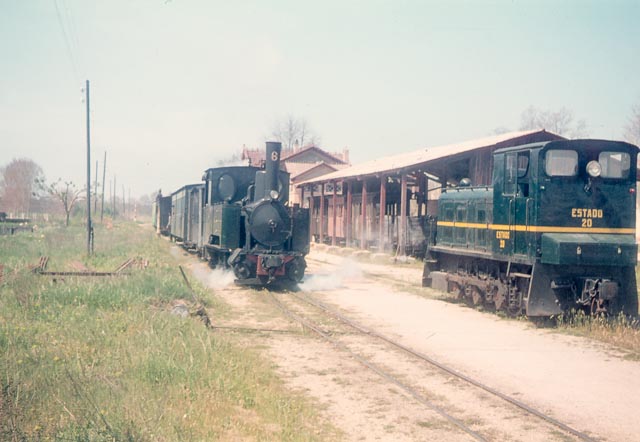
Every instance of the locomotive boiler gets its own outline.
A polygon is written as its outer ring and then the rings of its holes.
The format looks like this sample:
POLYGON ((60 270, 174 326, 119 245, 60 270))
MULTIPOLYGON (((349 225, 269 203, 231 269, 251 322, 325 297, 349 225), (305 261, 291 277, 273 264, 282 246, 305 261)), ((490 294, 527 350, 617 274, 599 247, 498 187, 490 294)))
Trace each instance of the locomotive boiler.
POLYGON ((594 314, 613 311, 637 315, 638 306, 635 269, 637 258, 637 245, 635 240, 637 147, 628 143, 596 140, 567 140, 538 143, 502 149, 494 151, 492 186, 476 187, 461 185, 443 192, 438 202, 438 215, 433 227, 434 234, 428 246, 423 275, 423 285, 454 293, 476 305, 486 305, 515 314, 523 313, 529 316, 552 316, 572 308, 583 308, 594 314))

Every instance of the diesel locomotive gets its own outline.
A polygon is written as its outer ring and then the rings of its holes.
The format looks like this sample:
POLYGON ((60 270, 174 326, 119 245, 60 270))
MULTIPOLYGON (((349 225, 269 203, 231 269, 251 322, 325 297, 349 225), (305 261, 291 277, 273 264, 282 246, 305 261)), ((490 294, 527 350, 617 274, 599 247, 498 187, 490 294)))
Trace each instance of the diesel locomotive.
MULTIPOLYGON (((170 237, 191 252, 196 253, 213 267, 232 268, 238 284, 251 285, 294 284, 302 280, 306 267, 305 257, 309 250, 309 210, 289 205, 289 173, 280 170, 281 142, 267 142, 265 167, 241 166, 210 168, 202 176, 203 183, 184 186, 171 195, 170 237)), ((164 200, 158 198, 156 206, 160 208, 164 200)), ((158 211, 157 218, 161 217, 158 211)))
POLYGON ((464 178, 457 187, 444 190, 439 199, 437 218, 433 219, 423 272, 423 285, 454 293, 471 304, 490 306, 513 315, 524 314, 533 317, 553 316, 573 308, 582 308, 593 314, 604 312, 623 312, 637 316, 638 306, 635 269, 638 253, 635 238, 636 170, 638 147, 622 142, 591 140, 561 140, 500 149, 493 153, 492 186, 474 187, 464 178))

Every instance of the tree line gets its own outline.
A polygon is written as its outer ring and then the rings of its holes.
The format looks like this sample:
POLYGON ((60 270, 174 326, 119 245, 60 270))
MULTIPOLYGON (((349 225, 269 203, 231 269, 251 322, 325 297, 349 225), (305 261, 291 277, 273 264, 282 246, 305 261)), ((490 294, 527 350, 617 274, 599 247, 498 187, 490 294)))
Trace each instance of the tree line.
MULTIPOLYGON (((14 217, 30 217, 34 214, 62 215, 67 226, 75 210, 82 210, 78 203, 86 200, 87 189, 76 185, 73 181, 60 178, 53 181, 47 181, 40 165, 28 158, 16 158, 0 168, 0 213, 8 214, 14 217)), ((113 217, 117 213, 123 214, 127 206, 122 199, 112 197, 104 209, 107 215, 113 217), (122 207, 122 212, 117 208, 122 207)), ((146 195, 135 200, 135 204, 140 207, 140 213, 150 213, 152 200, 156 195, 146 195)), ((94 187, 91 191, 91 197, 97 200, 93 207, 94 215, 98 210, 97 198, 101 196, 98 188, 94 187)), ((128 204, 130 210, 131 200, 128 204)))

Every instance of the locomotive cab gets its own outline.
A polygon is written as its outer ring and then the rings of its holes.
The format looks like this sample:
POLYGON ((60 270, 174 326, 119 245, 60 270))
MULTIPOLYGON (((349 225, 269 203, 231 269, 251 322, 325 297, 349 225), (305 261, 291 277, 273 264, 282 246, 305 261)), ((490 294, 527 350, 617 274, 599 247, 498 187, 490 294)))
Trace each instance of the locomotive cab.
MULTIPOLYGON (((531 291, 540 293, 534 299, 543 300, 542 291, 552 292, 557 301, 565 308, 574 304, 587 307, 592 314, 607 311, 613 307, 633 314, 637 313, 635 270, 637 258, 637 246, 635 240, 636 173, 635 169, 637 148, 629 144, 607 141, 578 140, 549 143, 540 151, 536 235, 536 269, 540 275, 534 280, 531 291)), ((544 309, 542 302, 530 302, 529 310, 544 309)))

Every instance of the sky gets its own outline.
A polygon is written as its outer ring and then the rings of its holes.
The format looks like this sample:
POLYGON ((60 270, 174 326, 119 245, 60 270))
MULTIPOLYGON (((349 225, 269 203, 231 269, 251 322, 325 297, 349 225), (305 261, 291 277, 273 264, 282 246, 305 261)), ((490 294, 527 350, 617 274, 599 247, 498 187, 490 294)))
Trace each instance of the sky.
POLYGON ((242 147, 263 148, 276 123, 290 116, 305 119, 325 150, 339 152, 348 147, 353 164, 388 155, 487 136, 499 128, 518 130, 522 112, 530 105, 542 110, 570 109, 576 119, 585 119, 590 138, 621 139, 633 105, 640 104, 640 1, 579 1, 275 0, 253 1, 185 0, 0 0, 0 168, 15 158, 31 158, 41 166, 49 182, 60 178, 86 184, 86 105, 82 90, 90 80, 92 175, 107 151, 107 187, 115 174, 119 193, 123 185, 135 197, 162 189, 165 194, 187 184, 199 182, 204 170, 240 151, 242 147))

